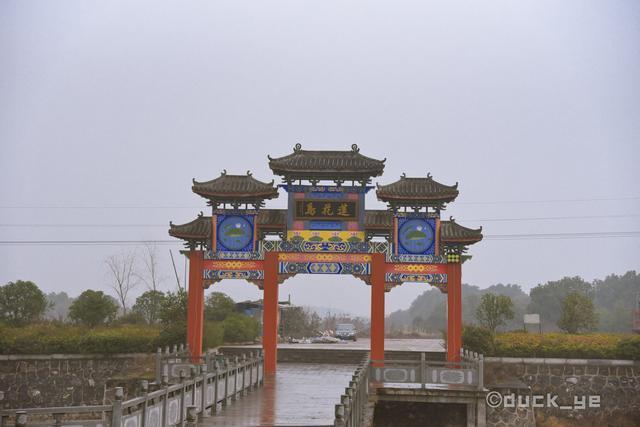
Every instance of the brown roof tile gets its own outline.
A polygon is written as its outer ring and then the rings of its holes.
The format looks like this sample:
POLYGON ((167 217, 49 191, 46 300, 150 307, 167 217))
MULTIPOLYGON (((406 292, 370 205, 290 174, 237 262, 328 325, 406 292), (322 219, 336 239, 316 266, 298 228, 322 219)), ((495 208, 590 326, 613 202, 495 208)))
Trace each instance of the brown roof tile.
POLYGON ((254 178, 249 171, 246 175, 228 175, 225 170, 221 175, 222 176, 206 182, 197 182, 194 178, 192 188, 193 192, 200 195, 205 198, 219 201, 248 199, 252 200, 261 199, 270 199, 278 197, 278 188, 273 186, 273 180, 269 183, 262 182, 254 178))
POLYGON ((301 144, 296 144, 293 154, 278 158, 269 158, 269 166, 275 174, 294 179, 312 179, 335 180, 339 179, 352 180, 359 180, 377 176, 383 173, 385 160, 379 160, 367 157, 359 153, 359 148, 354 143, 351 150, 345 151, 320 151, 302 150, 301 144))
POLYGON ((413 178, 407 177, 403 174, 399 180, 387 185, 378 185, 376 192, 377 198, 383 201, 399 203, 405 201, 410 204, 417 202, 429 203, 430 202, 448 202, 452 201, 458 196, 457 183, 452 186, 448 186, 435 181, 429 173, 426 178, 413 178))

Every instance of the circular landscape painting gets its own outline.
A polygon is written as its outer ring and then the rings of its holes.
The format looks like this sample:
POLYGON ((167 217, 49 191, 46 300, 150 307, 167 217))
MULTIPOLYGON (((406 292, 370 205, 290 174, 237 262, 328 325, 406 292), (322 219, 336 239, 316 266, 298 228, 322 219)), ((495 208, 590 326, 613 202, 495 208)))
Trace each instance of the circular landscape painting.
POLYGON ((402 224, 398 233, 398 240, 403 249, 412 254, 422 254, 428 251, 433 246, 435 233, 432 225, 421 219, 410 219, 402 224))
POLYGON ((241 216, 230 216, 219 222, 217 233, 217 240, 227 249, 233 251, 239 251, 243 249, 252 242, 253 234, 253 228, 250 222, 245 218, 241 216))

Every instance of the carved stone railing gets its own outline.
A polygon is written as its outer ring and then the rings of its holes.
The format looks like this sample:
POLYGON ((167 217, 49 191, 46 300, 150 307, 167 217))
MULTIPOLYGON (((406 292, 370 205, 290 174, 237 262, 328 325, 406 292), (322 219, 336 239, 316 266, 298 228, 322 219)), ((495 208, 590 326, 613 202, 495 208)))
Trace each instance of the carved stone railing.
POLYGON ((424 387, 428 384, 452 384, 483 389, 483 355, 462 349, 460 355, 460 361, 427 361, 424 353, 420 353, 420 360, 397 360, 371 361, 369 377, 371 382, 380 383, 418 383, 424 387))
POLYGON ((179 374, 179 383, 168 384, 168 375, 162 375, 161 383, 154 386, 157 390, 151 392, 148 381, 142 381, 142 395, 123 402, 124 392, 122 387, 116 387, 114 400, 111 405, 17 409, 0 411, 0 427, 14 426, 21 427, 34 424, 60 426, 107 427, 158 427, 194 425, 198 417, 203 418, 217 411, 218 403, 224 406, 263 384, 264 362, 262 354, 258 352, 246 357, 212 361, 213 370, 209 370, 205 363, 191 367, 189 377, 182 369, 179 374))
POLYGON ((354 373, 348 387, 345 388, 345 393, 341 395, 340 403, 335 405, 335 417, 334 426, 339 427, 352 427, 362 425, 364 420, 366 407, 369 397, 369 355, 367 355, 358 367, 354 373))

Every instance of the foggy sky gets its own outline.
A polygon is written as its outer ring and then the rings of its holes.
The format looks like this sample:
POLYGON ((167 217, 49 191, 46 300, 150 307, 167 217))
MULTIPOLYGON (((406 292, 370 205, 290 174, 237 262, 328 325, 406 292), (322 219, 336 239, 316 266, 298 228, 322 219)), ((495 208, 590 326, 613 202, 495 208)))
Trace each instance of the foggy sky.
MULTIPOLYGON (((487 239, 471 248, 473 259, 463 266, 463 281, 483 288, 497 283, 519 283, 526 289, 549 280, 578 274, 589 280, 640 268, 640 235, 629 237, 495 240, 494 235, 640 231, 640 78, 640 4, 636 1, 486 1, 482 2, 370 1, 257 1, 253 2, 71 1, 41 2, 6 0, 0 3, 0 241, 85 240, 167 240, 168 222, 187 223, 201 211, 209 213, 205 200, 190 191, 192 177, 202 181, 217 177, 224 168, 230 173, 252 172, 257 179, 272 180, 266 157, 288 155, 298 141, 306 149, 347 149, 356 142, 365 156, 387 158, 385 174, 373 182, 390 183, 402 174, 424 177, 428 171, 443 184, 459 183, 460 197, 442 214, 470 227, 482 226, 487 239)), ((18 279, 33 280, 46 292, 63 290, 74 296, 88 288, 108 290, 104 258, 136 246, 0 245, 0 283, 18 279)), ((280 292, 298 304, 334 307, 368 315, 369 287, 353 277, 301 276, 286 281, 280 292)), ((429 285, 407 283, 387 294, 387 312, 405 307, 429 285)), ((213 287, 239 300, 261 297, 256 287, 243 281, 227 281, 213 287)), ((167 250, 180 250, 180 241, 159 247, 163 263, 163 290, 176 288, 167 250)), ((366 208, 384 208, 370 193, 366 208)), ((267 207, 286 207, 283 193, 267 207)), ((183 275, 183 260, 178 260, 179 275, 183 275)))

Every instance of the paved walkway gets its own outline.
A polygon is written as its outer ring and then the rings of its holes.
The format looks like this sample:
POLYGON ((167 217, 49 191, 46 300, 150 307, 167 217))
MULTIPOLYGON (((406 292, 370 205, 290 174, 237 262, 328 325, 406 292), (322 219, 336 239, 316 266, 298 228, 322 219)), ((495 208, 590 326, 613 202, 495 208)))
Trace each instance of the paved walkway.
MULTIPOLYGON (((408 351, 431 352, 445 352, 443 339, 393 339, 385 338, 385 350, 390 351, 408 351)), ((370 338, 363 338, 356 341, 342 341, 338 343, 306 344, 279 343, 277 348, 324 349, 343 349, 366 350, 370 349, 370 338)), ((261 348, 261 345, 248 345, 247 348, 261 348)))
POLYGON ((279 363, 276 376, 266 376, 263 386, 227 406, 211 417, 204 419, 199 425, 206 426, 325 426, 333 425, 335 404, 339 403, 340 396, 348 384, 357 365, 313 364, 279 363))

